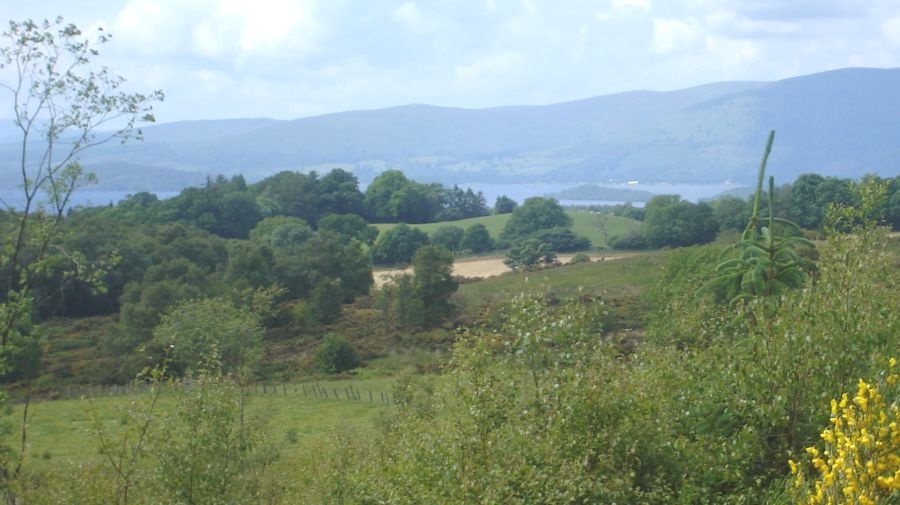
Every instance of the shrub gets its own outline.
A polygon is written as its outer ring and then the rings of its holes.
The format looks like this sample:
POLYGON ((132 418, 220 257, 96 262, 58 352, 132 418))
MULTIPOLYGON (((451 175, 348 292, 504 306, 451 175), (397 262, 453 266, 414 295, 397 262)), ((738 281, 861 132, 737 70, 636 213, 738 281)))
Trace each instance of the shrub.
POLYGON ((464 250, 469 250, 473 253, 480 253, 493 249, 495 245, 485 225, 479 223, 475 223, 466 228, 459 247, 464 250))
POLYGON ((586 237, 575 234, 572 230, 566 228, 554 227, 536 232, 533 236, 548 246, 552 251, 559 252, 568 252, 591 249, 591 241, 586 237))
POLYGON ((350 343, 341 337, 328 335, 316 351, 315 360, 318 369, 326 373, 338 373, 356 368, 360 366, 361 362, 356 350, 350 343))
POLYGON ((616 236, 611 238, 609 244, 613 249, 634 250, 641 250, 649 248, 646 237, 641 231, 632 230, 621 236, 616 236))
POLYGON ((552 264, 556 259, 556 255, 547 244, 535 238, 530 238, 520 242, 511 248, 507 254, 504 263, 514 271, 535 269, 539 264, 552 264))
POLYGON ((589 263, 591 261, 591 257, 587 254, 583 252, 579 252, 572 257, 569 264, 589 263))
POLYGON ((320 323, 326 324, 336 321, 340 316, 343 303, 343 298, 340 280, 328 278, 322 278, 316 285, 310 294, 309 302, 316 319, 320 323))
POLYGON ((441 246, 452 252, 458 251, 464 236, 464 229, 458 226, 451 226, 442 226, 433 232, 430 238, 430 243, 437 246, 441 246))

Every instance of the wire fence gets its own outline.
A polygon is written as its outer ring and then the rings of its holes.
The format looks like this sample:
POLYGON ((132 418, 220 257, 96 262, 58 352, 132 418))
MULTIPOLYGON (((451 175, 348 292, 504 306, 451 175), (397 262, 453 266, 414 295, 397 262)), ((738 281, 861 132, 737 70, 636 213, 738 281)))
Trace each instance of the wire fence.
MULTIPOLYGON (((397 401, 389 390, 361 387, 350 383, 346 384, 323 382, 315 382, 303 383, 256 383, 244 387, 244 392, 251 396, 291 396, 323 400, 365 402, 392 405, 397 401)), ((126 396, 143 394, 151 387, 145 383, 134 383, 122 385, 90 385, 64 386, 47 391, 31 394, 31 399, 66 399, 95 398, 126 396)), ((23 402, 26 394, 11 394, 11 400, 23 402)), ((191 387, 191 382, 183 382, 178 386, 169 387, 191 387)))

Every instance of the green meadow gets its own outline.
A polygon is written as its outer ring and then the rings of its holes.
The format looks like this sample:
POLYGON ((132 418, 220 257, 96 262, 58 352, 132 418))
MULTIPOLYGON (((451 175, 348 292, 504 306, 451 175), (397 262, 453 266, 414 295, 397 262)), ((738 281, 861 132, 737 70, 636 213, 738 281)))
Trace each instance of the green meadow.
MULTIPOLYGON (((594 249, 601 249, 607 247, 607 242, 609 238, 623 235, 628 232, 639 228, 641 223, 633 219, 605 214, 596 214, 585 211, 566 210, 566 212, 573 220, 572 229, 575 233, 582 235, 591 240, 594 249)), ((443 226, 457 226, 464 229, 474 224, 481 224, 485 226, 493 239, 498 239, 511 214, 502 214, 452 221, 410 225, 420 229, 430 235, 439 228, 443 226)), ((381 232, 396 226, 392 223, 384 223, 375 225, 381 232)))

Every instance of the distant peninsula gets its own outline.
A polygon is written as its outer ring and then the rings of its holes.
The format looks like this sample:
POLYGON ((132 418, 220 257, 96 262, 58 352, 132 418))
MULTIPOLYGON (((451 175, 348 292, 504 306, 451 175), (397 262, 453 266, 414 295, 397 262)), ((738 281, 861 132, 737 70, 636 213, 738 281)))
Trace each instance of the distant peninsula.
POLYGON ((547 195, 560 200, 599 201, 644 202, 649 201, 655 194, 647 191, 608 187, 592 184, 584 184, 578 186, 566 189, 553 194, 547 195))

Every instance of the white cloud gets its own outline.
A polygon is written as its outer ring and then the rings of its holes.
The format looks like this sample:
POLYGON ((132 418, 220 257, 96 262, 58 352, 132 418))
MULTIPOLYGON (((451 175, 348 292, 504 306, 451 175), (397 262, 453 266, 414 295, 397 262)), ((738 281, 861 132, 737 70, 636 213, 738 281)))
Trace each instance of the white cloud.
POLYGON ((652 6, 651 0, 611 0, 610 6, 613 10, 620 11, 630 9, 635 9, 645 11, 651 10, 652 6))
POLYGON ((677 19, 659 18, 653 20, 653 37, 651 43, 651 51, 661 54, 690 49, 703 39, 705 29, 696 18, 677 19))
POLYGON ((207 56, 221 57, 236 52, 240 56, 259 54, 274 54, 283 50, 302 51, 309 50, 317 33, 317 23, 313 16, 314 3, 309 1, 287 0, 256 0, 249 2, 242 0, 218 0, 213 10, 198 22, 193 32, 193 39, 197 49, 207 56))
POLYGON ((886 40, 893 46, 900 46, 900 16, 885 20, 881 25, 881 30, 886 40))
POLYGON ((734 39, 726 38, 715 35, 707 35, 704 41, 705 50, 709 56, 709 61, 715 66, 727 72, 733 69, 739 70, 757 61, 761 53, 761 50, 758 43, 747 39, 734 39))
POLYGON ((165 3, 152 0, 131 0, 118 12, 112 25, 112 32, 117 38, 127 44, 133 49, 146 53, 171 51, 177 49, 177 19, 173 10, 165 3))
POLYGON ((117 13, 112 28, 113 33, 132 48, 146 54, 183 59, 193 52, 202 57, 225 59, 287 52, 302 53, 310 50, 321 33, 321 23, 315 17, 316 0, 256 0, 249 2, 242 0, 200 0, 189 2, 181 0, 130 0, 117 13))
POLYGON ((493 82, 500 81, 505 81, 525 68, 526 59, 522 53, 507 51, 496 54, 493 54, 474 61, 466 65, 457 65, 454 69, 455 83, 466 87, 471 86, 480 86, 489 85, 493 82))
POLYGON ((392 16, 394 20, 398 22, 411 31, 418 33, 427 33, 430 29, 430 24, 426 18, 419 9, 417 5, 414 1, 407 1, 402 4, 394 11, 392 16))

